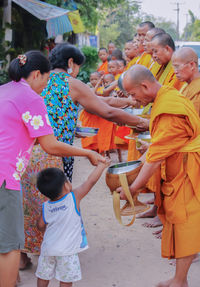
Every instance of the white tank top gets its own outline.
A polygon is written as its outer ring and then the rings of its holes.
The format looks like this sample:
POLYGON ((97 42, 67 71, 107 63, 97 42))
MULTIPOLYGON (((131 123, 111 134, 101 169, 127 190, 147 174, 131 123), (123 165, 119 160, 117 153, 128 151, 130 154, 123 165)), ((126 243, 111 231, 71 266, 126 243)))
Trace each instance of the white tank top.
POLYGON ((88 248, 88 244, 80 212, 77 209, 75 196, 73 192, 70 192, 62 198, 57 201, 48 201, 43 203, 43 208, 42 213, 44 222, 47 224, 46 229, 41 247, 41 254, 44 256, 62 256, 75 254, 80 252, 88 248))

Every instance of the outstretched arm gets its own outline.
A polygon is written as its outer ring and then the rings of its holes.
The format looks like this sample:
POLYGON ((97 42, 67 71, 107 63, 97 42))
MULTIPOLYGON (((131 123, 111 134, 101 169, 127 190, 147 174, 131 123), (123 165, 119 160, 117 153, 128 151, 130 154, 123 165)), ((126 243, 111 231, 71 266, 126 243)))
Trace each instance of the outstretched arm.
POLYGON ((56 137, 52 134, 51 135, 47 135, 39 137, 38 136, 38 141, 41 146, 45 152, 49 153, 47 154, 55 155, 63 157, 68 156, 84 156, 88 157, 88 158, 93 165, 97 165, 99 160, 105 162, 105 158, 98 154, 98 153, 88 150, 80 148, 75 147, 65 143, 57 141, 56 137))
MULTIPOLYGON (((156 161, 158 162, 149 163, 145 162, 137 177, 133 183, 129 186, 131 194, 134 195, 137 191, 145 186, 148 181, 155 171, 160 165, 162 161, 156 161)), ((123 199, 127 199, 124 192, 122 187, 118 187, 120 188, 117 188, 117 192, 121 193, 120 194, 120 198, 123 199)))
POLYGON ((80 202, 82 198, 86 196, 88 192, 89 192, 99 179, 101 176, 106 167, 108 167, 110 163, 110 159, 109 161, 107 158, 105 163, 99 162, 99 164, 97 166, 88 177, 86 181, 81 185, 75 189, 73 191, 75 195, 78 208, 79 208, 80 202))
POLYGON ((70 89, 70 94, 74 102, 79 102, 85 109, 87 111, 93 114, 95 114, 108 120, 111 121, 121 124, 126 124, 132 126, 136 126, 142 130, 148 130, 149 122, 148 120, 127 113, 120 109, 115 108, 110 106, 104 102, 99 99, 91 90, 89 87, 80 81, 76 79, 72 78, 69 79, 70 89))
POLYGON ((105 102, 109 105, 117 108, 123 108, 127 106, 134 106, 136 105, 136 101, 131 98, 133 97, 124 98, 108 97, 101 97, 100 99, 105 102))

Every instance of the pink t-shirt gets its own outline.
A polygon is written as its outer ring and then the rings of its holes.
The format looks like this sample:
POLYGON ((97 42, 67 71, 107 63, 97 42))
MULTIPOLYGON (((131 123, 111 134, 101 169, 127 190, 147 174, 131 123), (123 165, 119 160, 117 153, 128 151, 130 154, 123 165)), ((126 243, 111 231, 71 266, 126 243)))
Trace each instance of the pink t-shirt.
POLYGON ((20 82, 10 82, 6 85, 0 86, 0 187, 5 180, 6 182, 7 189, 20 190, 20 182, 21 176, 26 169, 35 140, 37 137, 46 135, 53 134, 53 131, 50 125, 46 108, 43 99, 35 92, 31 88, 26 81, 22 79, 20 82))

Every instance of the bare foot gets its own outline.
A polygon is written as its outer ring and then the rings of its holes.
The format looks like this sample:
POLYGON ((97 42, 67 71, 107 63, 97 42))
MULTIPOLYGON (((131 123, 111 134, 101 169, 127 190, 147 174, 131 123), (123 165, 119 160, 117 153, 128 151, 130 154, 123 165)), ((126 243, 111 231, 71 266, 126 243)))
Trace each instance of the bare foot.
POLYGON ((158 207, 154 206, 149 210, 147 211, 137 215, 136 218, 154 218, 157 214, 157 208, 158 207))
POLYGON ((20 282, 21 282, 19 272, 18 273, 18 274, 16 282, 15 287, 17 287, 20 282))
POLYGON ((24 270, 28 268, 32 265, 31 260, 27 255, 26 253, 21 252, 20 265, 19 269, 22 270, 24 270))
POLYGON ((150 199, 144 202, 144 203, 149 204, 154 204, 155 199, 153 198, 151 199, 150 199))
POLYGON ((152 233, 157 239, 162 239, 162 229, 160 229, 152 233))
POLYGON ((157 227, 162 226, 162 224, 158 216, 155 216, 154 218, 149 221, 144 223, 143 225, 142 223, 143 226, 149 228, 153 228, 157 227))
POLYGON ((158 287, 169 287, 173 280, 173 277, 172 279, 162 282, 159 283, 155 286, 158 287))
POLYGON ((173 283, 174 279, 169 286, 170 287, 189 287, 188 282, 186 281, 182 283, 183 282, 174 282, 173 283))

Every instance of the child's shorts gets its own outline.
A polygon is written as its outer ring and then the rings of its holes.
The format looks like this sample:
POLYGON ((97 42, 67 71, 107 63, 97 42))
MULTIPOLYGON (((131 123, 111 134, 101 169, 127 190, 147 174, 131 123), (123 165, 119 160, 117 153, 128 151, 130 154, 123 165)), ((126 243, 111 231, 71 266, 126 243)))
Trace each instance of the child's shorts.
POLYGON ((37 277, 44 280, 50 280, 54 278, 62 282, 74 282, 82 279, 80 264, 78 254, 73 254, 75 255, 61 256, 44 256, 40 255, 39 257, 38 264, 36 272, 36 277, 37 277))

